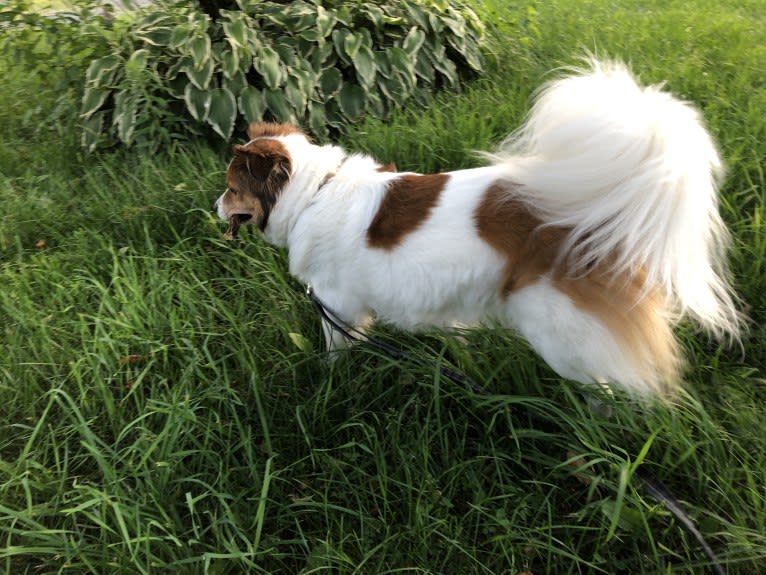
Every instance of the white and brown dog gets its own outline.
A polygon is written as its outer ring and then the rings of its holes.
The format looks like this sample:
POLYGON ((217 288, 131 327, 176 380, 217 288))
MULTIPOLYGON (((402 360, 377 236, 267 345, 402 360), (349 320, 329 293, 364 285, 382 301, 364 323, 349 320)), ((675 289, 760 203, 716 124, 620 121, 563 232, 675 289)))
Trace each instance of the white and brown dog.
MULTIPOLYGON (((215 204, 219 217, 230 222, 229 234, 235 236, 241 223, 254 223, 269 243, 288 248, 290 273, 314 288, 316 294, 349 324, 363 324, 369 316, 408 329, 496 322, 520 332, 559 375, 581 382, 615 383, 636 394, 672 390, 679 380, 680 354, 672 327, 685 314, 714 335, 737 337, 740 321, 731 290, 723 276, 727 232, 718 213, 717 182, 722 171, 716 149, 696 110, 657 87, 640 87, 626 69, 618 63, 592 61, 589 67, 543 87, 525 124, 504 142, 487 167, 428 175, 395 172, 366 155, 350 154, 335 145, 315 145, 293 125, 256 123, 249 127, 250 142, 236 146, 226 176, 227 189, 215 204)), ((329 349, 342 345, 344 340, 325 325, 329 349)))

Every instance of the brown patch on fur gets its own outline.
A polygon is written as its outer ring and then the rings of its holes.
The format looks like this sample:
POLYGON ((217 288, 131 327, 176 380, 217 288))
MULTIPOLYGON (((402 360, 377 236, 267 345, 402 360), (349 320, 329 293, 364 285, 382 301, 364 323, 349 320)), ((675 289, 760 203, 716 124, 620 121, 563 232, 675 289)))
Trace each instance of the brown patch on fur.
POLYGON ((255 122, 250 124, 249 124, 247 132, 250 139, 260 138, 277 137, 285 136, 293 134, 300 134, 305 136, 301 130, 292 124, 284 123, 255 122))
POLYGON ((602 261, 573 276, 565 272, 566 254, 562 256, 561 251, 568 234, 568 229, 546 226, 521 201, 513 196, 511 185, 495 184, 489 188, 473 216, 479 236, 507 260, 499 290, 504 297, 546 277, 550 278, 552 286, 569 297, 577 307, 592 314, 602 322, 618 341, 623 352, 632 361, 645 381, 660 391, 663 384, 676 381, 680 367, 677 341, 673 335, 668 315, 668 303, 663 295, 656 290, 646 288, 644 273, 614 272, 611 261, 602 261))
POLYGON ((394 163, 390 163, 385 165, 380 166, 375 170, 380 173, 390 172, 394 173, 397 172, 397 168, 395 164, 394 163))
POLYGON ((576 306, 596 316, 617 339, 623 352, 632 359, 644 381, 654 386, 656 391, 661 393, 671 390, 668 384, 677 382, 681 365, 678 344, 672 330, 666 298, 656 290, 645 290, 643 273, 630 276, 625 273, 616 275, 608 270, 607 265, 598 265, 594 270, 581 277, 556 277, 551 284, 571 299, 576 306))
POLYGON ((367 231, 367 242, 370 247, 387 250, 391 250, 398 246, 407 235, 415 231, 428 217, 435 206, 449 178, 448 174, 434 174, 430 175, 404 175, 391 181, 384 197, 367 231))
POLYGON ((540 227, 542 222, 530 212, 520 200, 513 198, 511 188, 500 184, 493 184, 487 191, 482 201, 474 213, 474 218, 479 236, 506 259, 506 265, 500 290, 503 295, 507 295, 537 281, 544 275, 550 272, 557 259, 560 247, 566 235, 566 230, 552 227, 540 227))
POLYGON ((282 190, 289 181, 291 169, 291 160, 285 146, 277 140, 265 139, 252 142, 246 145, 234 145, 233 150, 234 156, 228 168, 226 176, 227 191, 223 197, 224 210, 230 215, 240 213, 250 215, 261 230, 265 229, 270 214, 282 190))

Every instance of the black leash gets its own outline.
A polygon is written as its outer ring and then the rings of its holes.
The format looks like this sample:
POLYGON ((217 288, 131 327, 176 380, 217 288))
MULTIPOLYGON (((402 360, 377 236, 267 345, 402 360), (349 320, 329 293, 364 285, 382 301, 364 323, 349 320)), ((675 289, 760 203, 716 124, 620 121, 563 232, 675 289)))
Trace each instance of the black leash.
MULTIPOLYGON (((381 351, 393 359, 402 360, 421 365, 433 365, 429 360, 411 354, 382 340, 365 334, 360 330, 344 321, 339 315, 321 301, 315 293, 312 287, 308 285, 307 294, 315 308, 323 319, 336 331, 352 342, 362 342, 381 351)), ((442 365, 437 365, 441 375, 479 395, 488 396, 489 392, 468 378, 442 365)))
POLYGON ((727 575, 724 569, 721 565, 715 553, 706 540, 693 521, 683 509, 680 503, 667 488, 652 472, 639 466, 634 473, 645 485, 647 490, 655 499, 659 500, 695 539, 703 550, 711 564, 712 571, 717 575, 727 575))
MULTIPOLYGON (((649 494, 659 501, 681 524, 698 543, 710 562, 712 571, 717 575, 727 575, 715 553, 693 521, 684 510, 678 500, 669 490, 651 471, 639 467, 633 472, 644 484, 649 494)), ((352 342, 364 343, 382 352, 395 360, 403 360, 420 365, 432 365, 432 362, 425 358, 414 355, 375 337, 367 335, 341 318, 333 309, 325 305, 309 284, 307 288, 307 295, 320 316, 336 331, 352 342)), ((436 365, 442 376, 478 395, 485 396, 491 395, 487 390, 462 374, 441 365, 436 365)))

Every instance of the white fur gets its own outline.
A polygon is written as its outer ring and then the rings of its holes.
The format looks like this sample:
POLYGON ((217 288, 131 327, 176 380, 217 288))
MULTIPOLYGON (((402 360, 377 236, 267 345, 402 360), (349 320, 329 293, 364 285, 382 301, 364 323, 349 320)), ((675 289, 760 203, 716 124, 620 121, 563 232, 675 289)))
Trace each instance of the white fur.
POLYGON ((648 285, 660 286, 674 302, 680 316, 686 312, 714 335, 737 335, 740 322, 731 291, 725 279, 724 253, 730 238, 718 212, 717 184, 723 169, 714 144, 695 109, 655 86, 641 88, 621 63, 592 61, 590 70, 544 85, 525 125, 506 141, 494 160, 507 164, 510 178, 521 185, 525 200, 537 209, 552 226, 574 227, 569 246, 575 246, 576 265, 584 266, 618 253, 617 267, 634 270, 643 267, 648 275, 648 285))
POLYGON ((317 294, 330 306, 342 312, 346 320, 356 322, 372 311, 380 319, 407 329, 418 329, 433 326, 449 326, 459 323, 474 324, 487 318, 490 304, 496 305, 498 280, 504 263, 494 250, 477 236, 472 212, 488 186, 502 176, 504 167, 491 167, 455 172, 430 217, 417 231, 405 237, 401 246, 391 251, 367 247, 366 232, 386 191, 385 183, 398 175, 387 173, 371 175, 370 166, 362 166, 362 174, 358 172, 358 161, 347 161, 300 216, 300 225, 287 243, 291 273, 313 286, 317 294))
MULTIPOLYGON (((518 193, 549 224, 574 228, 570 246, 575 250, 572 275, 616 252, 619 256, 615 265, 624 271, 646 270, 649 286, 662 289, 679 315, 687 313, 715 334, 737 334, 739 319, 731 291, 722 276, 727 234, 717 210, 716 180, 722 170, 714 145, 701 123, 698 112, 656 87, 641 88, 621 64, 593 62, 591 68, 549 84, 542 90, 525 125, 505 142, 489 167, 453 172, 429 218, 392 251, 368 246, 366 232, 386 192, 388 182, 402 174, 377 172, 378 163, 366 156, 348 156, 337 146, 315 146, 299 133, 281 137, 292 160, 292 177, 273 209, 265 234, 266 240, 289 249, 290 272, 313 287, 318 296, 348 322, 361 324, 369 314, 407 329, 496 321, 518 330, 560 375, 582 382, 616 382, 635 393, 656 388, 644 381, 606 326, 593 315, 578 307, 546 277, 506 297, 498 289, 506 260, 478 236, 473 214, 489 186, 502 179, 520 184, 518 193)), ((341 344, 338 338, 327 337, 330 347, 341 344)))
POLYGON ((641 375, 630 362, 626 362, 623 351, 607 329, 597 318, 577 308, 566 295, 552 287, 549 280, 544 278, 539 282, 510 295, 506 309, 509 318, 520 334, 524 336, 547 363, 562 376, 579 382, 588 383, 615 382, 632 392, 641 394, 647 392, 646 383, 641 375))

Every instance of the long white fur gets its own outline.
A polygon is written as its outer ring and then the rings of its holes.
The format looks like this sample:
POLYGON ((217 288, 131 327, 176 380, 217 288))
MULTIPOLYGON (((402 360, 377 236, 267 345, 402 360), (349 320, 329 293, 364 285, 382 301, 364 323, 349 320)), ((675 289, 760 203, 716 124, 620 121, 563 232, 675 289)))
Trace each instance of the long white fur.
POLYGON ((507 165, 509 178, 522 185, 521 194, 552 225, 574 228, 568 243, 574 250, 574 267, 587 265, 618 253, 617 268, 632 269, 645 268, 649 285, 660 286, 676 305, 679 316, 688 313, 715 336, 738 336, 741 321, 725 276, 725 253, 730 237, 719 215, 717 185, 723 170, 715 145, 704 127, 697 110, 656 86, 640 87, 623 64, 592 60, 587 71, 544 85, 526 123, 505 142, 493 160, 507 165))
MULTIPOLYGON (((521 183, 518 193, 551 225, 573 227, 574 276, 586 265, 619 253, 616 265, 625 270, 646 269, 648 282, 663 289, 681 314, 686 312, 715 334, 738 334, 739 318, 732 293, 722 275, 727 234, 717 210, 716 180, 722 169, 714 146, 694 109, 655 87, 641 88, 620 64, 593 62, 590 69, 551 83, 542 90, 524 126, 505 142, 489 167, 453 172, 427 220, 392 251, 368 246, 365 234, 386 192, 388 182, 402 174, 377 172, 378 163, 365 155, 349 156, 338 146, 315 146, 300 134, 279 137, 289 151, 293 165, 291 179, 273 209, 264 235, 269 242, 288 248, 291 273, 314 288, 319 297, 351 323, 363 324, 369 314, 407 329, 496 321, 518 330, 560 375, 586 383, 610 381, 639 394, 656 390, 598 317, 579 308, 546 277, 506 297, 499 290, 505 259, 478 236, 474 214, 487 189, 500 179, 521 183)), ((326 329, 330 349, 344 343, 326 329)))

